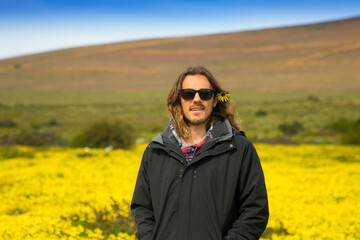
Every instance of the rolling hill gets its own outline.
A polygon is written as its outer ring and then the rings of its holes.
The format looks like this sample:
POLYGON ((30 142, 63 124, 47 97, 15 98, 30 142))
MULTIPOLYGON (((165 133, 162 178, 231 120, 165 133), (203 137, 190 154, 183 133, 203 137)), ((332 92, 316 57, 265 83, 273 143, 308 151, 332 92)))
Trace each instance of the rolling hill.
POLYGON ((0 61, 0 90, 59 90, 106 91, 161 90, 168 90, 179 73, 190 65, 200 64, 208 67, 226 88, 233 90, 252 91, 360 91, 360 17, 337 21, 299 26, 201 36, 158 39, 135 41, 68 49, 8 59, 0 61))

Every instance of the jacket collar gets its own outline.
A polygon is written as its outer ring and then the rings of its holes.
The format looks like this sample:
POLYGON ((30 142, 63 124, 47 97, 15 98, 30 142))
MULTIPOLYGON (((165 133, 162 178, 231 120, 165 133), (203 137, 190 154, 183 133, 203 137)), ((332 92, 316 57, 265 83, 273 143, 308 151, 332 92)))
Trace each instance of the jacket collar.
MULTIPOLYGON (((215 140, 220 141, 226 140, 231 138, 234 134, 240 134, 244 136, 245 136, 244 132, 240 131, 238 131, 234 128, 231 126, 230 122, 226 119, 222 120, 220 120, 215 123, 209 139, 211 141, 215 140)), ((159 143, 163 145, 166 143, 170 143, 175 145, 178 146, 177 140, 176 139, 172 133, 172 132, 169 126, 165 131, 154 138, 153 137, 152 142, 154 142, 159 143)))
MULTIPOLYGON (((209 138, 201 148, 190 164, 197 162, 205 156, 230 150, 235 148, 235 145, 233 144, 226 145, 226 150, 225 148, 212 151, 207 151, 222 142, 232 141, 232 137, 235 135, 242 135, 246 137, 244 132, 239 131, 232 127, 229 121, 226 119, 218 121, 213 125, 213 129, 209 138)), ((184 155, 181 150, 178 143, 169 126, 165 131, 154 138, 151 143, 152 147, 159 148, 171 154, 176 158, 182 163, 185 164, 185 160, 184 155)))

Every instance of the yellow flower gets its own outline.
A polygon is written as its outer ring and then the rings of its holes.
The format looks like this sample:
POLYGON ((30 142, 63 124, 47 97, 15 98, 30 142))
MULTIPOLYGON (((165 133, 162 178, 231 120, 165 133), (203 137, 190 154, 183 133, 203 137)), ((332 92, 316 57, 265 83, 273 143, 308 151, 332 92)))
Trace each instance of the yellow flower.
POLYGON ((229 99, 230 95, 231 94, 226 91, 221 91, 223 92, 217 93, 217 95, 216 95, 218 100, 222 102, 227 102, 229 99))
MULTIPOLYGON (((111 211, 100 220, 115 223, 119 214, 128 220, 131 200, 142 155, 148 143, 144 143, 127 150, 118 149, 107 152, 100 149, 89 149, 89 155, 79 157, 79 153, 84 153, 84 149, 62 148, 54 147, 46 150, 29 147, 15 147, 22 152, 31 152, 34 156, 31 160, 20 156, 16 158, 0 160, 0 239, 22 240, 43 239, 70 240, 93 240, 97 239, 120 240, 136 240, 135 234, 126 232, 112 233, 107 237, 103 235, 106 230, 99 226, 93 210, 111 211), (82 222, 98 227, 93 229, 74 224, 82 222), (97 151, 97 155, 91 154, 97 151)), ((268 228, 261 239, 284 240, 314 239, 319 240, 351 240, 360 239, 360 222, 358 218, 360 206, 360 186, 358 182, 360 175, 360 145, 270 145, 257 143, 255 146, 259 155, 266 180, 270 213, 268 228)), ((0 146, 0 157, 3 153, 4 147, 0 146)))

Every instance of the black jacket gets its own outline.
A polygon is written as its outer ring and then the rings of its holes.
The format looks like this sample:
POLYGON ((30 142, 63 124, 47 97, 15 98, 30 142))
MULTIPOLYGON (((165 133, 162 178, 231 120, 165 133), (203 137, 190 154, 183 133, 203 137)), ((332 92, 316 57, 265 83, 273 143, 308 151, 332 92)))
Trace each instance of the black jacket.
POLYGON ((139 171, 131 205, 132 211, 138 231, 136 236, 141 240, 184 240, 259 239, 265 228, 269 217, 267 196, 263 173, 258 156, 251 142, 247 140, 244 133, 232 128, 228 120, 215 123, 210 137, 196 154, 188 166, 176 140, 169 128, 150 143, 144 153, 139 171))

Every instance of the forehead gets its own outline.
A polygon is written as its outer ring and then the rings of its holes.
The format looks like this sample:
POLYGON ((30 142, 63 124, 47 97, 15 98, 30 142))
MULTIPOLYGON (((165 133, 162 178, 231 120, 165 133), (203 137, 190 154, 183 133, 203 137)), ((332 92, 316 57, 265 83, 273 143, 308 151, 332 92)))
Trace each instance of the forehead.
POLYGON ((197 90, 205 88, 212 89, 212 87, 210 83, 206 77, 202 75, 189 75, 187 76, 186 76, 182 84, 182 89, 190 88, 193 89, 197 90))

